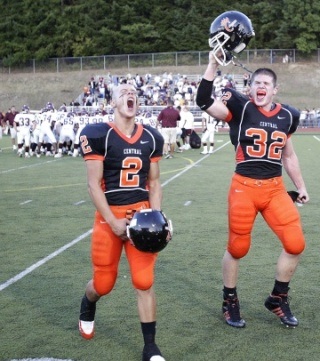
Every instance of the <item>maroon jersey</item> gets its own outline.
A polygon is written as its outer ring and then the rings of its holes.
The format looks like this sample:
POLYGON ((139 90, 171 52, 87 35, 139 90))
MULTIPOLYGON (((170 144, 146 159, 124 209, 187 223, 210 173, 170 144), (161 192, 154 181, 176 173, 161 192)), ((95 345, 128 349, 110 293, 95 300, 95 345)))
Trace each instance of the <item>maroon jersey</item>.
POLYGON ((13 127, 14 122, 15 118, 15 116, 19 113, 17 112, 13 113, 10 111, 6 113, 4 118, 4 122, 9 122, 9 126, 12 127, 13 127))
POLYGON ((163 128, 173 128, 177 127, 177 121, 181 119, 179 111, 172 106, 168 106, 161 111, 158 116, 158 120, 161 124, 163 128))
POLYGON ((151 162, 159 161, 162 156, 163 146, 164 141, 162 135, 155 129, 147 125, 136 124, 134 133, 131 138, 127 137, 117 129, 113 123, 100 123, 86 125, 80 135, 81 149, 82 155, 86 161, 94 159, 103 161, 103 178, 102 187, 105 193, 109 205, 125 205, 129 204, 128 199, 130 199, 130 204, 148 200, 149 198, 147 180, 151 162))
POLYGON ((221 99, 226 105, 231 113, 230 116, 231 120, 227 120, 230 128, 230 139, 236 150, 236 173, 248 177, 259 179, 265 179, 280 176, 282 173, 282 150, 286 143, 288 136, 296 131, 299 124, 299 120, 300 114, 298 110, 287 105, 277 103, 272 110, 268 112, 264 111, 261 107, 257 107, 247 96, 239 93, 232 89, 227 88, 223 90, 221 99))

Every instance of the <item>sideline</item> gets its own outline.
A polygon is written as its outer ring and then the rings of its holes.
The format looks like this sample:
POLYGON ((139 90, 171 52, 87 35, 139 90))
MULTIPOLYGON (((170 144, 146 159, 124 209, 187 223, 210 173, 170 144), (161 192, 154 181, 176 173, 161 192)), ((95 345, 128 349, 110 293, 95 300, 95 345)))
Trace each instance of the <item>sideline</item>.
MULTIPOLYGON (((35 263, 18 274, 0 285, 0 292, 18 281, 24 277, 49 261, 66 250, 79 242, 88 236, 92 233, 92 228, 64 246, 58 249, 44 258, 35 263)), ((197 161, 188 166, 180 172, 163 183, 162 182, 162 187, 164 187, 174 180, 176 179, 200 163, 207 158, 211 156, 211 154, 203 156, 197 161)), ((218 148, 214 150, 213 154, 220 150, 230 143, 230 140, 218 148)))

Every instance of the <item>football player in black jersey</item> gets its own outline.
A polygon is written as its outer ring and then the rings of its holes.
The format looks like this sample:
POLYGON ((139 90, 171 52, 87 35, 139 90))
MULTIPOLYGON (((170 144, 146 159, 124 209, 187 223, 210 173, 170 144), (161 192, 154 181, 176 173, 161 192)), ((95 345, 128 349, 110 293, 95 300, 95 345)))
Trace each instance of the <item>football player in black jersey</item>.
POLYGON ((305 247, 305 240, 298 210, 287 193, 282 174, 283 166, 299 193, 297 201, 304 204, 310 200, 301 172, 298 159, 294 149, 291 137, 298 127, 299 121, 299 111, 290 106, 273 102, 274 97, 277 93, 277 76, 270 68, 258 68, 251 76, 250 92, 249 97, 232 89, 224 88, 221 99, 216 99, 212 94, 212 86, 218 67, 217 59, 211 50, 209 57, 209 63, 197 91, 197 104, 210 115, 229 124, 231 141, 235 149, 236 157, 236 167, 229 191, 228 202, 229 234, 227 248, 222 262, 224 287, 222 311, 226 321, 231 326, 241 328, 245 326, 245 321, 241 317, 236 287, 239 268, 239 260, 247 254, 250 248, 252 228, 258 212, 262 215, 266 222, 282 243, 283 248, 277 263, 274 288, 265 302, 265 307, 279 317, 282 323, 289 327, 297 327, 298 321, 291 311, 288 302, 289 283, 296 269, 301 254, 305 247))
POLYGON ((157 130, 150 126, 136 123, 135 118, 138 107, 138 97, 135 88, 129 84, 122 84, 114 88, 112 104, 114 111, 114 122, 108 123, 88 124, 82 131, 80 135, 81 150, 87 169, 88 192, 96 209, 92 238, 92 248, 93 276, 87 285, 85 293, 81 303, 79 326, 80 334, 87 339, 94 337, 94 320, 96 304, 100 297, 106 295, 111 292, 116 282, 121 254, 124 248, 129 264, 132 282, 137 294, 138 311, 144 340, 144 345, 142 357, 143 361, 149 361, 153 359, 165 361, 155 341, 156 325, 156 302, 154 288, 154 271, 157 254, 142 252, 135 248, 128 240, 126 231, 130 218, 136 211, 146 208, 161 210, 162 192, 160 180, 160 172, 158 163, 162 156, 163 144, 163 137, 157 130))

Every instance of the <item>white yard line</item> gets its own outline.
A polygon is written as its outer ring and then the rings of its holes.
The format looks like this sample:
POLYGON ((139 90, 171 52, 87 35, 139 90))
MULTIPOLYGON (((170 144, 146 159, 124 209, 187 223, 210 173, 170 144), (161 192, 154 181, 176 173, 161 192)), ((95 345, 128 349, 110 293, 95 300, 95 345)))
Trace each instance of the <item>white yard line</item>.
POLYGON ((13 172, 24 169, 34 167, 40 166, 44 164, 48 164, 53 162, 57 162, 57 160, 48 160, 50 161, 40 162, 42 163, 31 164, 17 168, 11 169, 0 171, 0 174, 4 174, 13 172))
POLYGON ((0 291, 4 290, 4 289, 13 284, 44 264, 66 250, 74 245, 91 234, 92 233, 92 229, 86 232, 67 244, 60 248, 55 251, 39 261, 35 263, 18 274, 0 285, 0 291))

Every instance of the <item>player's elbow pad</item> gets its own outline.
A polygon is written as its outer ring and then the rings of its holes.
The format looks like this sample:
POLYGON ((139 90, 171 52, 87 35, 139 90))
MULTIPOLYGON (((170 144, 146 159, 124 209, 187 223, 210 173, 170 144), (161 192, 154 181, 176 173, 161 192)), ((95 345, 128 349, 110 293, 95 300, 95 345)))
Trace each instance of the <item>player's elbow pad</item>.
POLYGON ((212 97, 213 81, 209 81, 203 78, 200 83, 197 91, 196 102, 199 107, 203 110, 207 109, 214 103, 214 99, 212 97))

